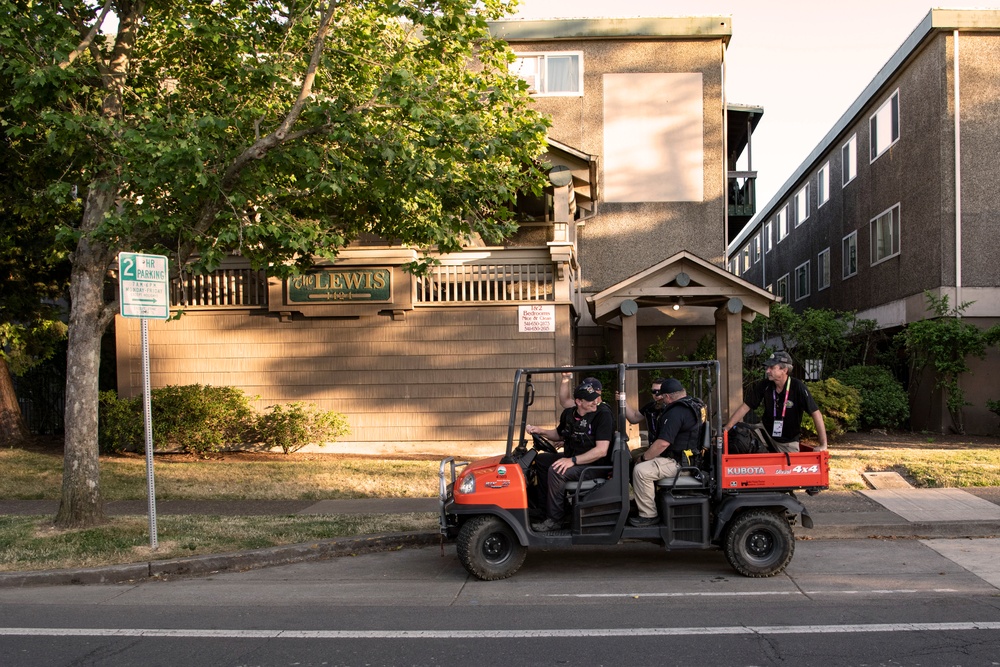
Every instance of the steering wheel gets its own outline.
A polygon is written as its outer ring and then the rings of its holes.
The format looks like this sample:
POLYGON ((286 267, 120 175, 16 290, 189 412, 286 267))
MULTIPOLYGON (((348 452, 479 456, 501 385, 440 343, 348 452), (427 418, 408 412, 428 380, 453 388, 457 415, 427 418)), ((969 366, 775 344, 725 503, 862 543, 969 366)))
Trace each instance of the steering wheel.
POLYGON ((544 452, 555 454, 557 450, 554 444, 545 437, 536 433, 531 435, 533 442, 534 449, 544 452))

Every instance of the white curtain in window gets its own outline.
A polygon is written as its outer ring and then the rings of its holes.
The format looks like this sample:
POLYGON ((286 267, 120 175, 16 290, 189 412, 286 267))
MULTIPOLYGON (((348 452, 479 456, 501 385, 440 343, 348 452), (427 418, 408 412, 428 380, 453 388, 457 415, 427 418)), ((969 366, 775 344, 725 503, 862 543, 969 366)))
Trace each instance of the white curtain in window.
POLYGON ((546 92, 552 93, 561 92, 579 92, 579 58, 575 55, 546 56, 546 73, 547 77, 546 86, 546 92))

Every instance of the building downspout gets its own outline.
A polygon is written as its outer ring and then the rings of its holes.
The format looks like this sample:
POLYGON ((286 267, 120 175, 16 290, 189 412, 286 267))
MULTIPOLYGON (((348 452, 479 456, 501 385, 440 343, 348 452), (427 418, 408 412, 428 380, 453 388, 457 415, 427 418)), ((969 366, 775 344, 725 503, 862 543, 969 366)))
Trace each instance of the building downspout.
POLYGON ((955 271, 956 291, 954 308, 958 317, 962 317, 959 307, 963 303, 962 295, 962 229, 961 218, 962 214, 961 179, 960 111, 959 46, 959 32, 956 28, 953 32, 953 39, 954 121, 954 135, 955 155, 954 159, 955 197, 955 271))

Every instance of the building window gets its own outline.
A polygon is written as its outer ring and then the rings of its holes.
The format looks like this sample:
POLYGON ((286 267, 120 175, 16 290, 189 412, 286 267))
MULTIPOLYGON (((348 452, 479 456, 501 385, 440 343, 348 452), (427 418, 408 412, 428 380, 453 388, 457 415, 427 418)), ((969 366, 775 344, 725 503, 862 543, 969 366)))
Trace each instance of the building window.
POLYGON ((741 274, 745 273, 749 270, 750 266, 750 248, 749 244, 744 246, 741 252, 741 274))
POLYGON ((818 381, 822 379, 822 373, 823 363, 821 359, 806 359, 804 365, 805 381, 818 381))
POLYGON ((519 54, 510 66, 510 71, 525 80, 529 86, 529 92, 538 96, 583 96, 583 52, 549 52, 549 53, 519 54))
POLYGON ((810 295, 810 261, 806 261, 795 269, 795 299, 800 300, 810 295))
POLYGON ((830 168, 829 161, 819 169, 817 180, 817 208, 818 208, 825 204, 829 199, 829 180, 830 168))
POLYGON ((786 205, 779 210, 775 219, 778 237, 776 242, 780 242, 787 236, 789 231, 787 214, 788 212, 788 206, 786 205))
POLYGON ((819 253, 817 259, 817 287, 818 291, 828 288, 830 284, 830 249, 828 248, 819 253))
POLYGON ((768 292, 774 294, 773 283, 768 283, 765 288, 768 292))
POLYGON ((764 240, 763 238, 764 252, 766 253, 771 251, 772 247, 772 224, 769 220, 764 226, 764 240))
POLYGON ((900 208, 898 204, 873 219, 870 224, 871 232, 871 264, 873 265, 899 254, 900 250, 900 208))
POLYGON ((780 298, 782 302, 788 302, 788 286, 789 274, 786 273, 776 281, 776 290, 775 294, 780 298))
POLYGON ((897 89, 890 97, 869 119, 870 133, 870 159, 872 163, 899 139, 899 93, 897 89))
POLYGON ((842 277, 846 279, 856 274, 858 270, 857 255, 857 232, 855 231, 844 238, 842 243, 843 253, 842 260, 843 266, 842 277))
POLYGON ((729 272, 739 277, 739 272, 737 271, 736 260, 731 258, 728 263, 728 268, 729 272))
POLYGON ((759 234, 753 237, 751 245, 752 261, 754 265, 759 262, 761 258, 761 238, 759 234))
POLYGON ((803 223, 809 216, 809 184, 806 184, 794 197, 795 225, 796 227, 803 223))
POLYGON ((857 165, 856 134, 847 141, 842 148, 842 169, 843 175, 842 184, 845 186, 857 176, 857 165))

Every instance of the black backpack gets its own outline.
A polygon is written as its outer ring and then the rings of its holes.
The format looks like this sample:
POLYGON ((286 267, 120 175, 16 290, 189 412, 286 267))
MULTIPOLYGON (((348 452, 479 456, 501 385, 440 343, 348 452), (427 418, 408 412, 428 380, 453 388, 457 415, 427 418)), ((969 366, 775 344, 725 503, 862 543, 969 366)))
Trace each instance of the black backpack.
POLYGON ((755 427, 738 421, 728 433, 728 453, 733 454, 753 454, 774 452, 779 451, 772 444, 769 438, 761 427, 755 427))

